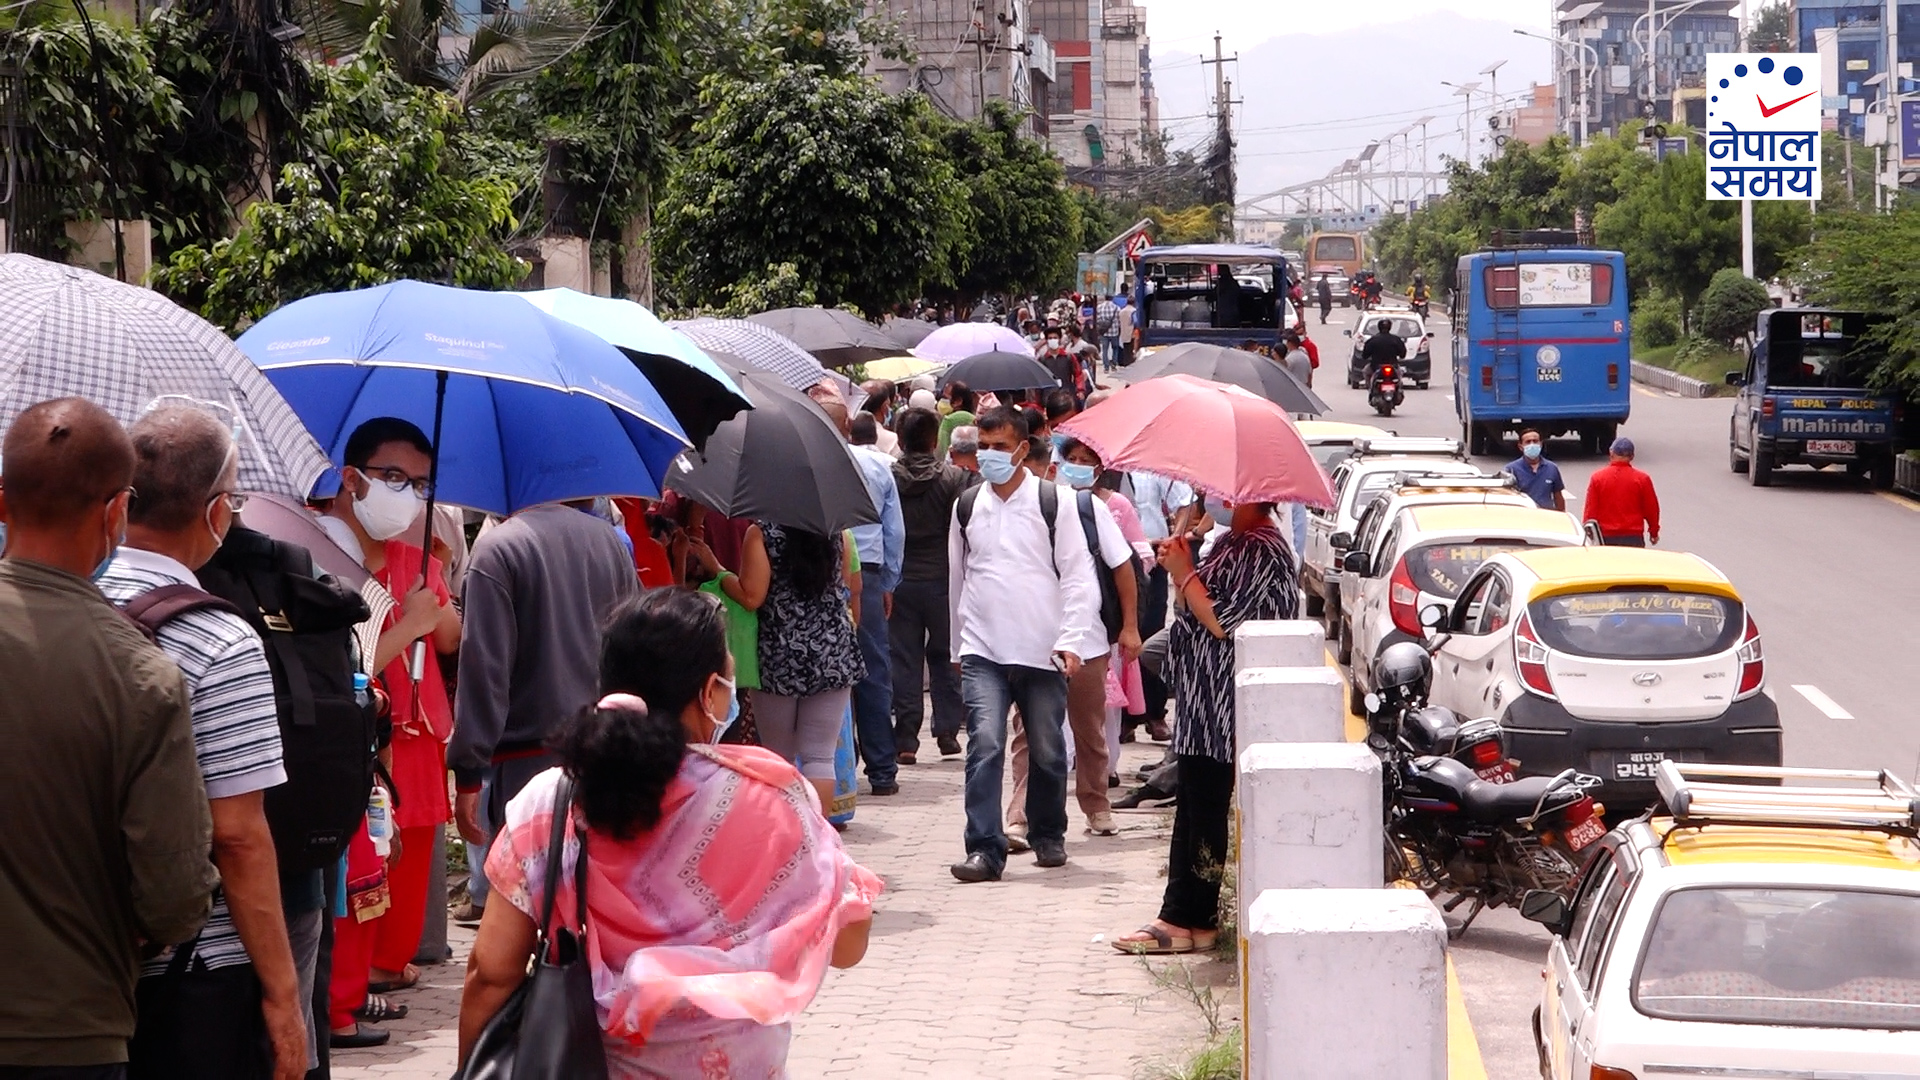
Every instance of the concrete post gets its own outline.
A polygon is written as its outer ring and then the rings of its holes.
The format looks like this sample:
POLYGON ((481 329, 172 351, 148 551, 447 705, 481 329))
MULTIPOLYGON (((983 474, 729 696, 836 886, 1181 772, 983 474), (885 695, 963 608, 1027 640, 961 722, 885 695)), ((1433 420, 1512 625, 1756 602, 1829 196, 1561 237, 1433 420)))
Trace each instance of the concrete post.
POLYGON ((1379 1080, 1443 1080, 1447 1076, 1446 929, 1437 911, 1421 892, 1401 889, 1268 890, 1252 901, 1245 925, 1247 994, 1244 1077, 1248 1080, 1379 1080))
POLYGON ((1337 672, 1323 665, 1311 667, 1275 667, 1240 670, 1235 678, 1236 742, 1242 748, 1264 743, 1310 743, 1345 741, 1344 686, 1337 672))
POLYGON ((1255 897, 1270 889, 1377 889, 1383 886, 1382 782, 1379 758, 1361 743, 1256 744, 1241 752, 1238 764, 1239 834, 1238 893, 1243 913, 1255 897))
POLYGON ((1236 671, 1268 667, 1306 667, 1325 666, 1327 662, 1325 634, 1319 623, 1309 620, 1261 620, 1242 623, 1234 633, 1236 671))

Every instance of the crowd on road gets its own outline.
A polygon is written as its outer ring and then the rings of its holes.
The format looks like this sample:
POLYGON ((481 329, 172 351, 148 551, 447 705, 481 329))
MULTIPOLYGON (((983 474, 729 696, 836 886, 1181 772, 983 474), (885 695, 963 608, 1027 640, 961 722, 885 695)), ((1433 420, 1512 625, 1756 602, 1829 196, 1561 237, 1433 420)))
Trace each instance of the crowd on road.
POLYGON ((0 677, 10 689, 0 719, 12 752, 0 766, 0 811, 11 831, 0 887, 0 925, 27 953, 0 978, 0 1079, 327 1076, 331 1059, 386 1042, 425 966, 447 957, 426 926, 447 871, 447 826, 466 842, 467 880, 453 917, 478 926, 459 1017, 462 1061, 495 1061, 549 1018, 528 988, 552 966, 591 973, 600 1039, 584 1076, 783 1076, 790 1022, 817 992, 827 967, 859 963, 882 886, 837 836, 857 801, 848 756, 865 765, 864 812, 881 814, 924 758, 965 756, 965 821, 950 872, 958 885, 998 880, 1021 851, 1043 869, 1065 865, 1071 803, 1091 837, 1116 835, 1119 746, 1146 737, 1165 745, 1162 786, 1177 790, 1169 876, 1159 917, 1114 944, 1124 953, 1205 949, 1214 935, 1233 781, 1232 631, 1244 620, 1293 617, 1299 603, 1290 509, 1267 498, 1220 500, 1164 472, 1113 467, 1074 425, 1117 393, 1097 380, 1125 360, 1126 299, 1118 296, 1019 320, 1054 384, 988 393, 953 380, 821 382, 806 391, 854 464, 873 518, 843 530, 727 513, 687 493, 554 500, 487 515, 436 504, 443 446, 418 424, 363 402, 325 476, 298 500, 248 491, 242 457, 259 452, 259 434, 226 404, 178 396, 150 402, 128 423, 81 395, 44 399, 11 416, 0 452, 0 677))

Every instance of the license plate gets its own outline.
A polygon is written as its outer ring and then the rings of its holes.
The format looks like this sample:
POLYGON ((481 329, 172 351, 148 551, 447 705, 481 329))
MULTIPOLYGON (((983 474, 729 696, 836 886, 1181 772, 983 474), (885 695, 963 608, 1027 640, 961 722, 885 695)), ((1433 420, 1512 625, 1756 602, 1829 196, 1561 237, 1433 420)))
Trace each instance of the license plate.
POLYGON ((1616 781, 1654 781, 1658 763, 1669 758, 1682 762, 1702 761, 1704 757, 1697 750, 1645 750, 1641 751, 1616 751, 1595 753, 1594 772, 1616 781))
POLYGON ((1568 829, 1565 835, 1568 847, 1575 852, 1582 850, 1603 837, 1607 830, 1603 820, 1596 815, 1568 829))
POLYGON ((1562 371, 1558 368, 1537 368, 1536 373, 1536 382, 1562 382, 1562 371))
POLYGON ((1856 453, 1856 445, 1855 441, 1837 440, 1809 440, 1806 445, 1806 453, 1814 455, 1824 455, 1853 457, 1856 453))
POLYGON ((1505 784, 1513 782, 1517 777, 1510 765, 1503 763, 1497 765, 1489 766, 1475 770, 1477 776, 1484 781, 1495 784, 1505 784))

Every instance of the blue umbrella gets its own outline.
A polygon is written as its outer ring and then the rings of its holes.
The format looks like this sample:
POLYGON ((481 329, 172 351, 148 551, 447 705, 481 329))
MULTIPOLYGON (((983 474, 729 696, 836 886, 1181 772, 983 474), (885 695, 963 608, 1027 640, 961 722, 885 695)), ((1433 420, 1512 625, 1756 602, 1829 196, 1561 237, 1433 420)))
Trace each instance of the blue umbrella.
POLYGON ((434 483, 437 500, 502 514, 541 503, 603 495, 658 496, 661 478, 689 442, 658 393, 626 356, 598 336, 503 294, 402 281, 363 290, 307 297, 266 316, 239 339, 240 348, 261 367, 336 464, 341 461, 347 439, 362 422, 382 415, 406 419, 435 435, 434 483))
POLYGON ((752 406, 740 386, 691 339, 663 323, 644 306, 628 300, 591 296, 565 287, 515 294, 543 311, 588 330, 626 352, 661 395, 698 451, 718 425, 752 406))

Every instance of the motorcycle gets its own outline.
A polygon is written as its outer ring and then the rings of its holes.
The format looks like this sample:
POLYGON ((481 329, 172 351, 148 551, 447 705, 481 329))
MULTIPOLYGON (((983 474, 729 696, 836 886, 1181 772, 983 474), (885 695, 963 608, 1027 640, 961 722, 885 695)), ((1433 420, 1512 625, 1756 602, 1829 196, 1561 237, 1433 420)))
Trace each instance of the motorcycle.
POLYGON ((1394 408, 1404 403, 1404 395, 1400 385, 1400 374, 1398 366, 1391 364, 1378 364, 1370 370, 1367 383, 1368 403, 1381 417, 1391 416, 1394 408))
POLYGON ((1394 693, 1366 695, 1370 747, 1382 758, 1387 870, 1391 879, 1409 881, 1433 897, 1450 894, 1440 907, 1449 914, 1464 903, 1471 906, 1457 924, 1449 923, 1449 936, 1459 938, 1484 908, 1518 904, 1530 889, 1550 889, 1567 895, 1585 850, 1605 835, 1604 809, 1592 796, 1601 779, 1568 770, 1554 777, 1516 777, 1498 723, 1490 718, 1461 721, 1452 710, 1425 703, 1428 675, 1394 693))
POLYGON ((1429 301, 1421 299, 1416 299, 1411 302, 1412 309, 1423 321, 1428 317, 1429 311, 1429 301))

